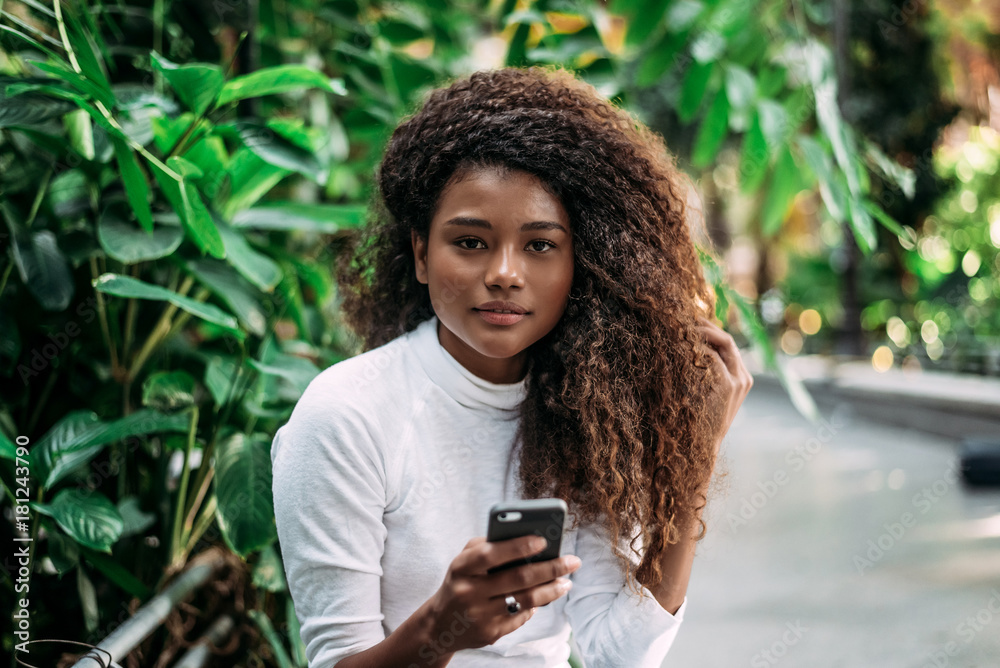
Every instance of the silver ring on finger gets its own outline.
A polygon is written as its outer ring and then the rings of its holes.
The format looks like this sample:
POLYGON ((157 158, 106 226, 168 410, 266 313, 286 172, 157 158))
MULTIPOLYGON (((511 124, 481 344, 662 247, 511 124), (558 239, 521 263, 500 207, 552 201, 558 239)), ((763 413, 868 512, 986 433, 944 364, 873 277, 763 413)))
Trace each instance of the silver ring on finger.
POLYGON ((509 595, 505 597, 506 609, 510 615, 514 615, 521 611, 521 604, 515 599, 513 595, 509 595))

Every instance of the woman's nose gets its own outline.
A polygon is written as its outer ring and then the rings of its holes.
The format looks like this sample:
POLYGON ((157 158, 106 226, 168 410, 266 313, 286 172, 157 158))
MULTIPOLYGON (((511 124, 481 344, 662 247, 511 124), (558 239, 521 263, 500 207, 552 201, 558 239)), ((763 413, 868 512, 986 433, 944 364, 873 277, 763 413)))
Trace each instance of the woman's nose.
POLYGON ((490 255, 489 262, 486 272, 485 281, 487 285, 497 285, 501 287, 516 286, 523 286, 523 270, 518 259, 516 249, 504 247, 498 249, 490 255))

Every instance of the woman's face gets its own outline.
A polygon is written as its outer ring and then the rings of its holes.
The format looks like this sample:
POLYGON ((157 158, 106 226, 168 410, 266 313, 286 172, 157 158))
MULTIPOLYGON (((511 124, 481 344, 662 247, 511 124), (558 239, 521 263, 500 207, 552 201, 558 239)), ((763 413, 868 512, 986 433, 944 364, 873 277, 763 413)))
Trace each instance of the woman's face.
POLYGON ((440 322, 438 333, 442 346, 461 364, 478 376, 494 383, 520 382, 526 372, 527 348, 550 332, 564 313, 572 283, 574 256, 569 217, 558 198, 545 191, 537 177, 518 170, 503 178, 493 170, 476 170, 444 190, 430 225, 428 240, 412 234, 417 279, 428 286, 431 304, 440 322), (511 302, 526 312, 518 316, 498 316, 487 311, 492 301, 511 302))

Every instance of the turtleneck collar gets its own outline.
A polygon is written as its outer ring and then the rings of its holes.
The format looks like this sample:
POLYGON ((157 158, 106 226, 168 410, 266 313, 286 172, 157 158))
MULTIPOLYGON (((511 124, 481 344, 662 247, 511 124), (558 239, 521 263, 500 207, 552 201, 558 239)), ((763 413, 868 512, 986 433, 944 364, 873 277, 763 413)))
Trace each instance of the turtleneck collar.
POLYGON ((514 412, 526 395, 527 377, 516 383, 506 384, 493 383, 477 376, 467 369, 441 345, 437 330, 438 320, 436 315, 420 324, 413 330, 408 333, 421 365, 433 382, 441 387, 461 405, 471 408, 489 408, 514 412))

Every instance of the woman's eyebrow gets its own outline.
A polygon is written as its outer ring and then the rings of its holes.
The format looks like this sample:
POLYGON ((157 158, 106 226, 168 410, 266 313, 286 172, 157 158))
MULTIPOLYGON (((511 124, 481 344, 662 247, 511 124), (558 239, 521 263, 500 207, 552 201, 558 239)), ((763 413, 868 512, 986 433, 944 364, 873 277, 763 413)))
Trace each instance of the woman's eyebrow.
MULTIPOLYGON (((450 219, 443 224, 446 226, 465 226, 492 229, 492 225, 487 221, 482 219, 471 217, 458 216, 450 219)), ((557 222, 551 221, 532 221, 521 226, 521 231, 538 230, 559 230, 567 234, 569 233, 564 226, 557 222)))

